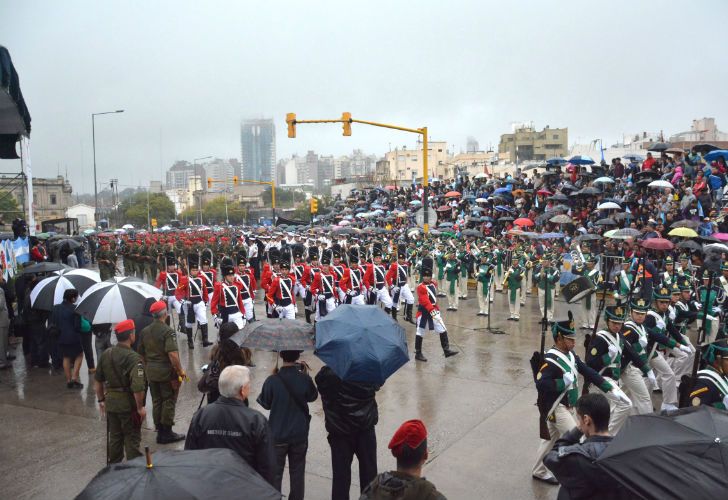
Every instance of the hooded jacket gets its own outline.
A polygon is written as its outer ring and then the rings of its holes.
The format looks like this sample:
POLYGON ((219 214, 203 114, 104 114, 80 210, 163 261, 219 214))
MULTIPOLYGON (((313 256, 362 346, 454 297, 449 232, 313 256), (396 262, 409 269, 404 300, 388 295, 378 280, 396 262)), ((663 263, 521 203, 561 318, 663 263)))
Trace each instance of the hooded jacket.
POLYGON ((359 500, 446 500, 446 497, 439 492, 434 485, 423 477, 415 477, 405 473, 396 471, 379 474, 363 491, 359 500))
POLYGON ((348 435, 371 429, 378 423, 378 407, 374 396, 380 387, 375 385, 342 381, 329 366, 323 366, 316 376, 315 381, 321 396, 324 412, 326 429, 330 434, 348 435))

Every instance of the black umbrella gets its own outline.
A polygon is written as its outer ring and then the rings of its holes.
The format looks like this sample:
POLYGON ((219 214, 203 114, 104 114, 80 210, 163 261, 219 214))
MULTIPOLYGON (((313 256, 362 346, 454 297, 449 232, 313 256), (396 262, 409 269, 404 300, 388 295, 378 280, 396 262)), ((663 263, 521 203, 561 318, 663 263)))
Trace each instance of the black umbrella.
POLYGON ((204 450, 170 451, 160 451, 154 454, 153 458, 138 457, 125 463, 113 464, 101 470, 97 475, 75 499, 79 500, 140 500, 219 499, 240 498, 243 491, 245 498, 265 500, 280 500, 282 495, 257 473, 245 460, 232 450, 223 448, 213 448, 204 450))
POLYGON ((42 263, 37 263, 24 268, 20 274, 36 274, 47 273, 64 269, 71 269, 71 267, 60 263, 54 262, 40 262, 42 263))
POLYGON ((462 235, 467 236, 483 237, 483 233, 481 231, 473 229, 467 229, 463 231, 462 230, 462 235))
POLYGON ((638 179, 643 179, 648 178, 652 180, 659 179, 662 175, 658 172, 650 170, 646 170, 648 171, 641 171, 634 175, 638 179))
POLYGON ((52 311, 53 305, 61 304, 65 290, 75 289, 80 295, 100 281, 99 275, 94 271, 87 269, 71 269, 67 270, 56 271, 56 274, 45 278, 36 285, 31 293, 30 297, 32 307, 39 310, 52 311))
POLYGON ((546 199, 549 201, 554 201, 563 202, 568 201, 569 198, 565 195, 561 193, 558 193, 546 199))
POLYGON ((665 151, 671 147, 670 143, 659 142, 654 144, 649 148, 648 147, 648 151, 659 152, 665 151))
POLYGON ((581 190, 576 192, 577 193, 572 193, 573 195, 586 197, 595 195, 600 194, 603 192, 597 188, 593 187, 589 186, 591 187, 586 187, 581 190))
POLYGON ((575 241, 579 242, 600 240, 603 238, 600 235, 591 233, 587 233, 579 236, 575 238, 575 241))
POLYGON ((610 218, 604 218, 595 222, 596 225, 609 226, 615 226, 618 224, 617 223, 614 219, 610 218))
POLYGON ((702 143, 704 144, 698 144, 692 147, 692 151, 696 153, 705 154, 711 151, 720 149, 719 147, 712 144, 706 143, 702 143))
POLYGON ((572 184, 567 182, 568 183, 564 183, 561 188, 562 191, 574 191, 578 190, 578 188, 572 184))
POLYGON ((70 239, 57 240, 50 243, 50 248, 61 248, 66 247, 70 250, 74 250, 83 246, 80 242, 69 238, 70 239))
POLYGON ((624 426, 597 460, 597 464, 634 494, 644 498, 675 499, 725 499, 728 491, 728 413, 709 406, 702 405, 680 410, 669 415, 653 414, 638 415, 628 418, 624 426))
POLYGON ((284 319, 266 319, 249 323, 241 330, 230 338, 243 347, 273 351, 296 350, 314 350, 314 329, 312 325, 303 321, 284 319))
POLYGON ((505 217, 501 217, 497 220, 500 222, 506 222, 513 221, 514 219, 513 217, 507 216, 503 216, 505 217))
POLYGON ((694 221, 689 219, 683 219, 685 220, 680 220, 675 222, 670 225, 671 228, 679 228, 683 227, 692 229, 696 229, 698 228, 700 224, 698 221, 694 221))

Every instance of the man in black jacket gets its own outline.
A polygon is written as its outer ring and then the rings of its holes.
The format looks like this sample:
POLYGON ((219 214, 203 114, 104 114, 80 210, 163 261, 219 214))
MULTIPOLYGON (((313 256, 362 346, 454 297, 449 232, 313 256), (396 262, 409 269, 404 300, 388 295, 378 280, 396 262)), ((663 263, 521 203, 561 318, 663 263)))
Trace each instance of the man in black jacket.
POLYGON ((586 499, 593 500, 606 500, 624 498, 624 491, 620 490, 619 484, 594 463, 607 447, 612 439, 608 432, 610 416, 610 407, 607 398, 600 393, 592 393, 582 396, 578 401, 576 407, 578 422, 577 426, 557 440, 554 447, 544 458, 544 464, 554 475, 561 485, 557 499, 566 500, 586 499), (582 436, 587 437, 584 442, 580 443, 582 436))
POLYGON ((273 445, 267 420, 261 413, 246 406, 244 402, 250 392, 250 376, 248 367, 234 365, 224 369, 220 375, 218 383, 220 398, 213 403, 206 406, 196 412, 190 424, 184 448, 190 450, 214 448, 227 448, 236 452, 244 459, 265 479, 271 484, 274 484, 275 460, 273 445))
POLYGON ((375 395, 379 387, 375 385, 342 381, 328 366, 323 366, 315 378, 322 401, 325 418, 325 425, 331 450, 333 480, 332 485, 332 500, 348 500, 351 483, 351 465, 354 454, 359 461, 360 492, 377 476, 375 425, 378 421, 378 411, 375 395))

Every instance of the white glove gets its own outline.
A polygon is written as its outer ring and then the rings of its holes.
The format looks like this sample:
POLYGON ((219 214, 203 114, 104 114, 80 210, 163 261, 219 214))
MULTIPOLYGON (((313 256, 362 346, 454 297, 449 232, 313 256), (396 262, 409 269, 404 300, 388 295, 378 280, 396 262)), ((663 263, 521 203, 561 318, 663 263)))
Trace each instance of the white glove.
POLYGON ((317 296, 318 300, 325 300, 325 296, 326 295, 320 294, 317 296))
POLYGON ((400 287, 396 286, 394 288, 393 286, 392 293, 394 294, 398 293, 400 291, 400 287))
POLYGON ((639 339, 639 343, 642 347, 643 349, 647 347, 648 342, 646 338, 640 337, 639 339))
POLYGON ((728 395, 724 396, 723 401, 723 405, 724 403, 725 408, 728 408, 728 395))
POLYGON ((706 315, 706 318, 711 321, 716 321, 718 318, 714 316, 710 315, 706 315))
POLYGON ((609 394, 611 394, 616 400, 624 402, 626 404, 632 405, 632 402, 622 390, 622 389, 617 386, 613 386, 613 387, 609 394))
POLYGON ((720 314, 722 310, 720 306, 716 306, 712 308, 712 314, 716 315, 720 315, 720 314))
POLYGON ((297 314, 298 314, 298 310, 297 305, 294 305, 294 313, 297 314))
POLYGON ((699 302, 695 301, 694 304, 697 311, 698 309, 698 311, 702 309, 702 304, 699 302))
POLYGON ((660 329, 660 330, 664 330, 666 328, 666 324, 663 319, 659 319, 657 320, 656 321, 656 327, 660 329))
POLYGON ((215 314, 214 317, 213 321, 216 328, 219 329, 222 323, 222 320, 219 314, 215 314))
POLYGON ((432 318, 436 320, 440 318, 441 314, 439 310, 436 310, 431 313, 432 318))
POLYGON ((275 309, 276 313, 280 316, 283 311, 284 308, 281 306, 276 306, 275 309))
POLYGON ((651 386, 651 388, 655 389, 658 388, 656 377, 653 370, 651 370, 647 372, 647 378, 651 386))
POLYGON ((692 354, 690 347, 686 345, 681 344, 677 344, 679 345, 677 346, 679 350, 687 354, 692 354))
POLYGON ((567 388, 571 387, 574 382, 575 378, 574 374, 570 372, 565 372, 562 377, 565 385, 567 388))
POLYGON ((676 313, 674 308, 669 310, 669 318, 672 322, 673 321, 676 319, 676 313))
POLYGON ((615 346, 610 344, 608 347, 608 350, 610 358, 613 360, 616 358, 619 352, 618 348, 615 346))

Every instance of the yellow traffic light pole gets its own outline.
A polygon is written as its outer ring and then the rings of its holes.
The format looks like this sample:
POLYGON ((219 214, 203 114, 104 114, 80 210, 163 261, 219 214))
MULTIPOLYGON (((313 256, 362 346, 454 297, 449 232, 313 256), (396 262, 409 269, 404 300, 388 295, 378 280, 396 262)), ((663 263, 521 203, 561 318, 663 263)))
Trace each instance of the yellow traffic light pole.
POLYGON ((308 120, 297 120, 295 113, 288 113, 286 116, 286 121, 288 125, 288 138, 296 138, 295 125, 302 123, 343 123, 343 136, 351 136, 351 123, 357 123, 414 133, 422 135, 423 139, 423 186, 424 190, 423 197, 424 222, 423 227, 425 233, 429 233, 428 208, 428 192, 429 186, 428 163, 428 131, 427 127, 417 128, 410 128, 364 120, 352 119, 350 113, 344 112, 340 119, 308 120))

